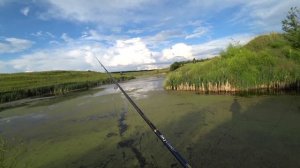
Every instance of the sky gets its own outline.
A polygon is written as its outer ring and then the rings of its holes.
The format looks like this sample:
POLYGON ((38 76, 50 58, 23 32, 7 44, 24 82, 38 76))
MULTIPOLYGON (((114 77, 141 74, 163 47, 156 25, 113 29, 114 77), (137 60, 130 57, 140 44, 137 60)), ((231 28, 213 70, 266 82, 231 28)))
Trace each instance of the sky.
POLYGON ((300 7, 300 0, 163 0, 25 0, 0 0, 0 73, 27 72, 57 70, 84 70, 103 71, 97 62, 96 57, 111 71, 137 70, 167 67, 175 61, 209 58, 216 56, 230 44, 244 44, 258 35, 274 32, 281 32, 281 21, 285 18, 290 7, 300 7))

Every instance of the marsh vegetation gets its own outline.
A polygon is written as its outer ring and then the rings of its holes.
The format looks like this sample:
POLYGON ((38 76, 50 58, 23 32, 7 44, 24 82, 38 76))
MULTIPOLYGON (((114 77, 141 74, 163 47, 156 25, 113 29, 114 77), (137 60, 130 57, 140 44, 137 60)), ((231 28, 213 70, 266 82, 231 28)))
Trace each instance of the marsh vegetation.
POLYGON ((282 90, 299 90, 300 86, 300 51, 292 47, 282 34, 271 33, 271 34, 257 37, 244 46, 238 45, 230 45, 225 51, 220 53, 220 56, 203 62, 186 64, 168 75, 165 84, 165 88, 173 90, 190 90, 200 92, 214 92, 218 93, 225 92, 257 92, 261 91, 266 92, 274 92, 282 90))

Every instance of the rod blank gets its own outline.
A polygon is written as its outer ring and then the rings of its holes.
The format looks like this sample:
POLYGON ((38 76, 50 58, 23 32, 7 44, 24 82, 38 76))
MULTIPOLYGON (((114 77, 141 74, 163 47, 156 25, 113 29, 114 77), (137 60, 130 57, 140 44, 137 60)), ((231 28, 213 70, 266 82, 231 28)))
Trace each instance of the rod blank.
POLYGON ((191 167, 188 163, 180 154, 170 143, 164 136, 154 125, 146 116, 143 112, 122 88, 117 81, 105 67, 100 61, 97 57, 94 58, 96 58, 98 62, 108 75, 114 83, 121 91, 127 99, 139 114, 152 130, 155 134, 158 137, 171 153, 178 161, 184 168, 191 168, 191 167))

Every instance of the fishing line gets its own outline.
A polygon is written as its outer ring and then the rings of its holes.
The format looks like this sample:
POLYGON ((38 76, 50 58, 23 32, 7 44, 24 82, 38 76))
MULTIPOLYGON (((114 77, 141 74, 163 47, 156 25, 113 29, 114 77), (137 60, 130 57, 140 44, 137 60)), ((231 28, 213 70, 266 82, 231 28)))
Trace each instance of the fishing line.
POLYGON ((95 55, 95 57, 98 62, 105 71, 106 73, 114 83, 120 90, 126 98, 134 108, 148 125, 152 130, 155 134, 161 141, 164 145, 178 161, 184 168, 191 168, 191 166, 189 164, 180 154, 170 143, 164 136, 154 125, 146 116, 143 112, 122 88, 117 81, 105 67, 95 55))

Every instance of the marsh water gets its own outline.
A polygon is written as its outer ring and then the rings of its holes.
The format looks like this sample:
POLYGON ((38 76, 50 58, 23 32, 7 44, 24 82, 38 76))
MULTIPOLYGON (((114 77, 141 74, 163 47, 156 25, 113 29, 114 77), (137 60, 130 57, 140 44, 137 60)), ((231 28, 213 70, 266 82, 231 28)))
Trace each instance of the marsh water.
MULTIPOLYGON (((161 143, 114 85, 106 85, 99 88, 83 92, 73 93, 67 96, 32 101, 16 107, 0 110, 0 128, 2 148, 0 162, 5 167, 18 167, 23 168, 48 167, 55 168, 68 167, 72 168, 113 167, 180 167, 178 163, 161 143)), ((225 95, 200 95, 189 92, 166 91, 162 88, 164 77, 150 77, 129 81, 121 84, 149 118, 161 131, 172 144, 190 163, 194 167, 300 167, 300 95, 253 96, 244 97, 225 95)))

